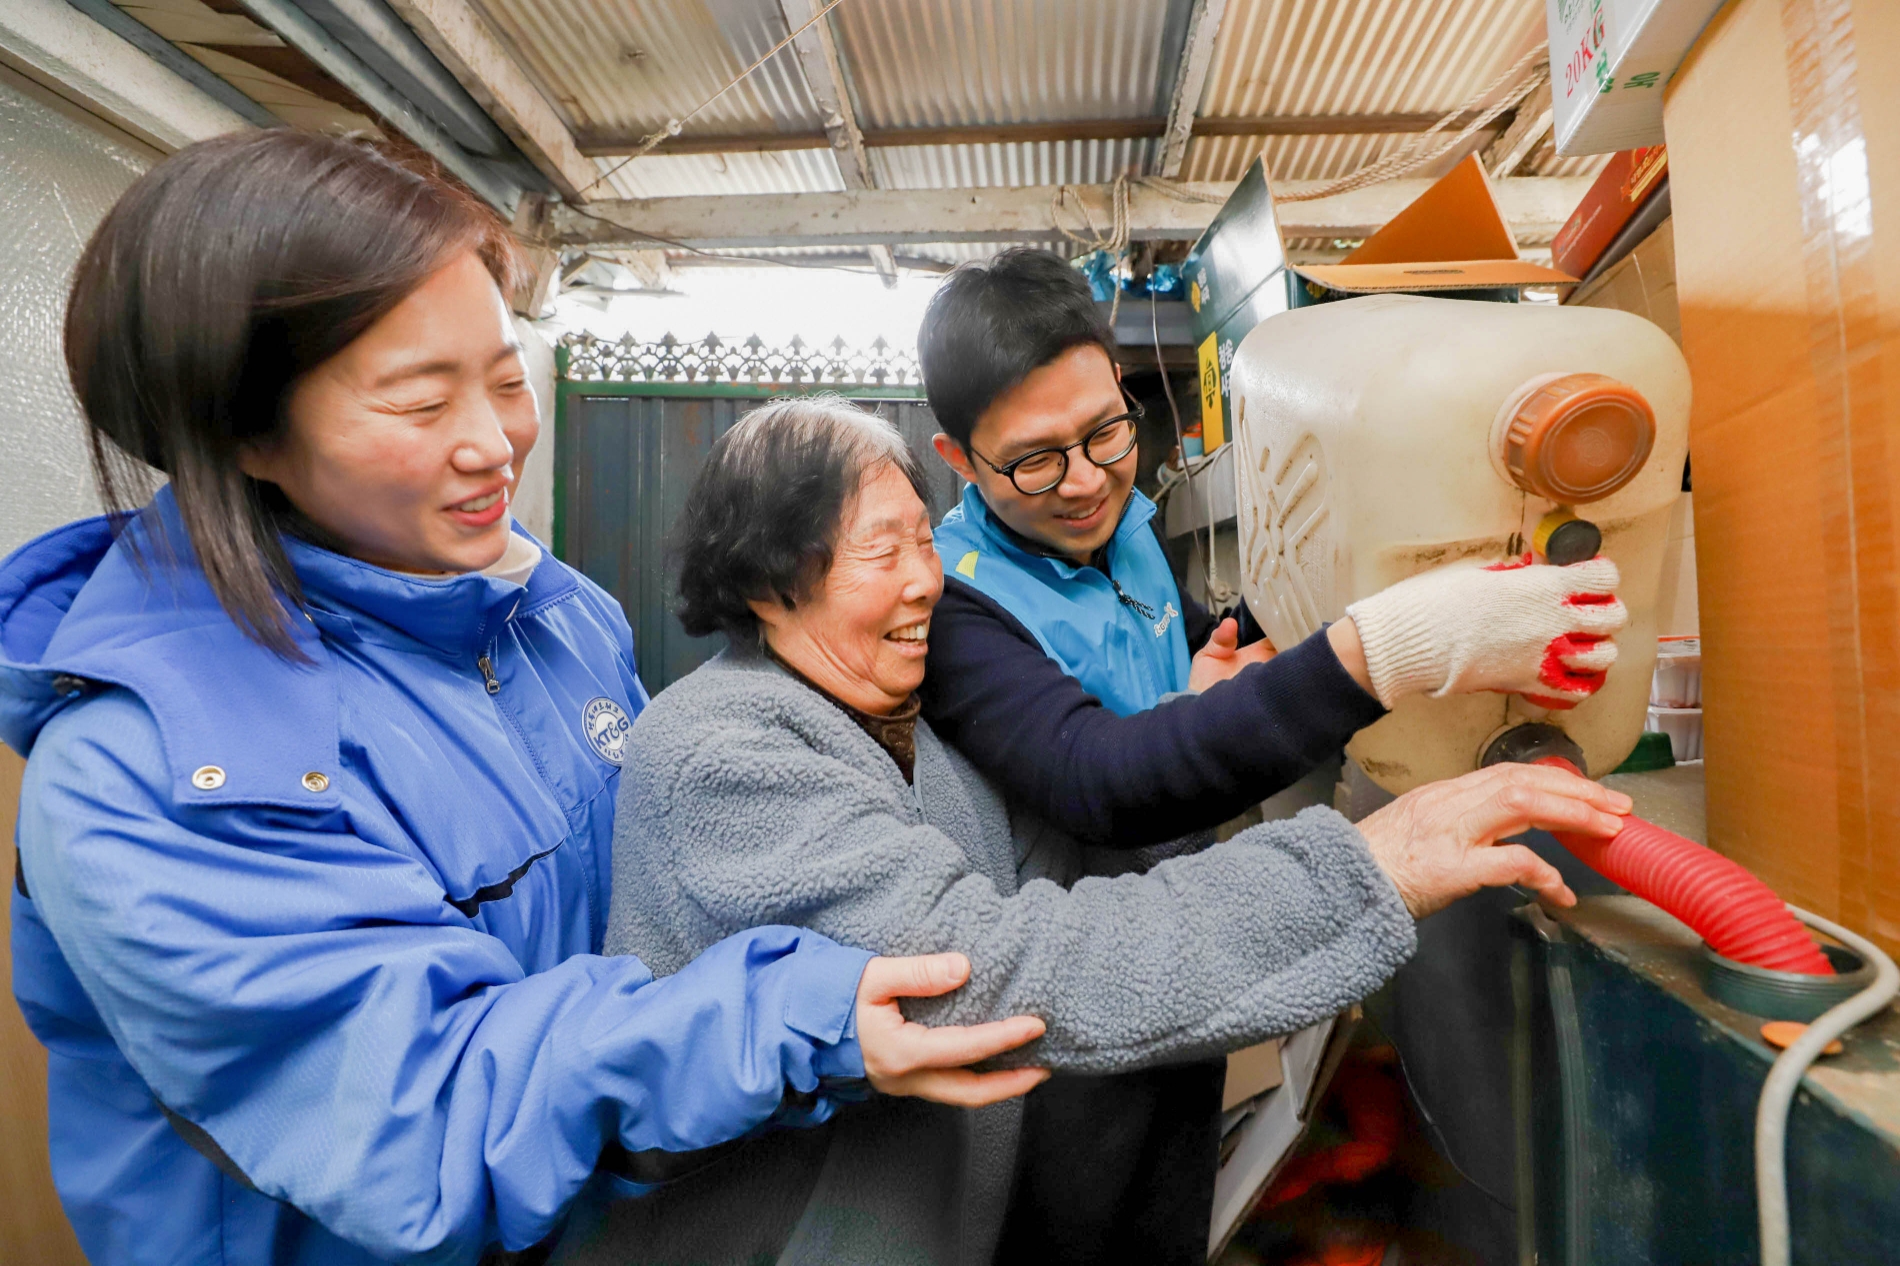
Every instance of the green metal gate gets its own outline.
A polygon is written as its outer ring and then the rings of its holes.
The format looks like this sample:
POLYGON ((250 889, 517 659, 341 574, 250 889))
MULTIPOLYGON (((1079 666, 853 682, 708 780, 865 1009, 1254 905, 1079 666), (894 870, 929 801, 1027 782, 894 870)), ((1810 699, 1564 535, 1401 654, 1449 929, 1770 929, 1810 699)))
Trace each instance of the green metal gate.
POLYGON ((823 390, 836 392, 893 421, 922 461, 932 483, 933 518, 946 511, 959 490, 957 479, 930 448, 937 424, 917 388, 752 386, 748 384, 567 381, 565 355, 557 388, 556 435, 555 548, 557 555, 602 586, 620 602, 633 629, 637 662, 648 690, 655 693, 710 658, 722 644, 720 637, 689 638, 678 623, 666 547, 688 492, 714 441, 748 411, 771 399, 823 390))

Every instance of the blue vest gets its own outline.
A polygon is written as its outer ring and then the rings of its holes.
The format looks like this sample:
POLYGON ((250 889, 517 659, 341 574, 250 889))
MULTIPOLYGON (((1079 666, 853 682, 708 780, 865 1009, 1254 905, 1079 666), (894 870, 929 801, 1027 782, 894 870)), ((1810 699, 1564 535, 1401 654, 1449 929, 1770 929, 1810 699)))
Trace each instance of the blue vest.
POLYGON ((1044 651, 1112 711, 1125 716, 1154 707, 1165 694, 1187 689, 1190 659, 1180 614, 1181 602, 1171 568, 1150 525, 1157 507, 1135 490, 1108 547, 1107 566, 1124 594, 1152 611, 1150 615, 1123 601, 1103 571, 1025 550, 992 516, 973 484, 935 530, 935 547, 946 569, 998 603, 1032 632, 1044 651))

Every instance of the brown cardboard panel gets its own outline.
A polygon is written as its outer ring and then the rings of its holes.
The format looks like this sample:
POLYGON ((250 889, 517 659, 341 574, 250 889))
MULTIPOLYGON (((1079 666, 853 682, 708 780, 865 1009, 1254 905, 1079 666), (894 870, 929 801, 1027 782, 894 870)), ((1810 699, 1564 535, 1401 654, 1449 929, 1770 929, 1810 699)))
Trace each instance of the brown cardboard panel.
MULTIPOLYGON (((47 1146, 46 1058, 44 1049, 30 1032, 9 990, 0 1006, 0 1187, 6 1191, 6 1214, 0 1217, 0 1261, 38 1266, 85 1266, 85 1261, 51 1182, 47 1146)), ((8 842, 0 854, 8 886, 14 881, 12 840, 24 762, 9 748, 0 743, 0 837, 8 842)), ((0 935, 0 979, 11 981, 10 935, 0 935)))
POLYGON ((1226 1112, 1282 1084, 1284 1077, 1281 1052, 1282 1044, 1277 1038, 1228 1054, 1221 1111, 1226 1112))
POLYGON ((1786 897, 1900 948, 1900 436, 1900 76, 1900 7, 1887 0, 1734 0, 1711 25, 1676 77, 1666 105, 1682 340, 1697 392, 1692 420, 1710 843, 1753 869, 1786 897))
POLYGON ((1726 415, 1772 393, 1808 364, 1805 280, 1795 261, 1802 233, 1794 156, 1785 134, 1791 112, 1776 4, 1750 1, 1746 10, 1735 5, 1714 20, 1678 75, 1666 117, 1672 144, 1672 199, 1679 302, 1684 310, 1684 348, 1693 372, 1695 418, 1726 415), (1746 77, 1747 85, 1719 83, 1728 74, 1746 77))
POLYGON ((1655 323, 1681 345, 1682 335, 1676 283, 1673 220, 1667 220, 1622 260, 1565 301, 1569 305, 1611 308, 1631 312, 1655 323))
POLYGON ((1519 259, 1515 242, 1498 209, 1486 172, 1475 153, 1467 157, 1342 261, 1347 265, 1519 259))
POLYGON ((1511 286, 1574 284, 1577 279, 1571 275, 1525 261, 1472 260, 1462 261, 1358 265, 1346 264, 1299 266, 1294 270, 1303 276, 1338 290, 1354 293, 1491 288, 1511 286))
POLYGON ((1473 289, 1575 283, 1570 274, 1521 260, 1482 165, 1474 153, 1460 163, 1337 265, 1297 266, 1295 272, 1320 284, 1349 293, 1473 289))
POLYGON ((1821 569, 1801 557, 1818 547, 1826 474, 1819 459, 1811 383, 1799 383, 1726 418, 1694 417, 1699 607, 1703 648, 1703 726, 1707 763, 1709 843, 1748 866, 1788 901, 1830 916, 1842 910, 1835 799, 1836 735, 1831 699, 1827 581, 1821 569), (1755 653, 1738 653, 1738 639, 1753 639, 1755 653))

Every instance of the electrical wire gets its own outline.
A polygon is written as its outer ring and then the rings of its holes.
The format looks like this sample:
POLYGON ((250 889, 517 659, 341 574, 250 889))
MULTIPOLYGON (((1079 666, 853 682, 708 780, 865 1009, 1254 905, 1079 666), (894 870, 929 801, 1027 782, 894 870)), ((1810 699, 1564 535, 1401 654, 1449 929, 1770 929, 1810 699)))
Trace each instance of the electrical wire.
MULTIPOLYGON (((1189 485, 1190 499, 1192 495, 1191 486, 1197 471, 1185 454, 1184 429, 1163 357, 1158 331, 1158 312, 1155 295, 1151 285, 1149 296, 1151 331, 1157 366, 1170 410, 1182 464, 1181 474, 1171 476, 1165 461, 1157 475, 1159 499, 1166 500, 1177 486, 1189 485)), ((1215 532, 1210 502, 1207 530, 1208 544, 1206 554, 1202 561, 1202 574, 1205 591, 1211 603, 1219 604, 1222 595, 1232 596, 1218 581, 1217 566, 1214 562, 1214 540, 1215 532)))
POLYGON ((1786 1131, 1789 1108, 1807 1070, 1829 1043, 1888 1006, 1900 990, 1900 969, 1878 946, 1850 931, 1809 912, 1789 905, 1788 909, 1801 922, 1837 940, 1876 965, 1876 979, 1867 988, 1822 1014, 1777 1058, 1766 1079, 1758 1105, 1755 1138, 1756 1181, 1762 1266, 1791 1266, 1786 1169, 1786 1131))
POLYGON ((682 116, 671 118, 661 127, 643 139, 636 151, 601 175, 579 192, 583 196, 639 157, 645 156, 665 140, 680 133, 684 124, 748 77, 845 0, 829 0, 803 24, 789 34, 714 93, 700 102, 682 116))

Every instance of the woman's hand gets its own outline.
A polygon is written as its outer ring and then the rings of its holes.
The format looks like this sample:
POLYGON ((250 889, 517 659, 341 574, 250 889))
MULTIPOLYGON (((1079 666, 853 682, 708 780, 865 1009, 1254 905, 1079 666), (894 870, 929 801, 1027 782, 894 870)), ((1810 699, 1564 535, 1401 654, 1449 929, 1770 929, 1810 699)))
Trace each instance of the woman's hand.
POLYGON ((1457 778, 1416 788, 1357 824, 1374 857, 1416 919, 1424 917, 1481 888, 1521 884, 1555 905, 1570 907, 1576 899, 1555 868, 1522 845, 1500 844, 1501 839, 1535 828, 1609 837, 1620 831, 1633 804, 1627 796, 1560 769, 1501 763, 1457 778))
POLYGON ((970 963, 962 953, 946 953, 909 957, 875 957, 867 964, 858 988, 857 1031, 868 1079, 875 1089, 889 1095, 912 1096, 961 1107, 979 1107, 1024 1094, 1048 1078, 1048 1069, 1028 1068, 978 1073, 966 1066, 1016 1048, 1043 1035, 1046 1024, 1034 1016, 1017 1016, 980 1025, 932 1027, 910 1022, 902 1015, 897 998, 940 996, 962 986, 970 976, 970 963))
POLYGON ((1199 692, 1232 677, 1251 664, 1267 662, 1277 651, 1271 642, 1263 638, 1243 648, 1238 646, 1239 627, 1236 620, 1230 617, 1220 622, 1200 652, 1192 657, 1188 689, 1199 692))

